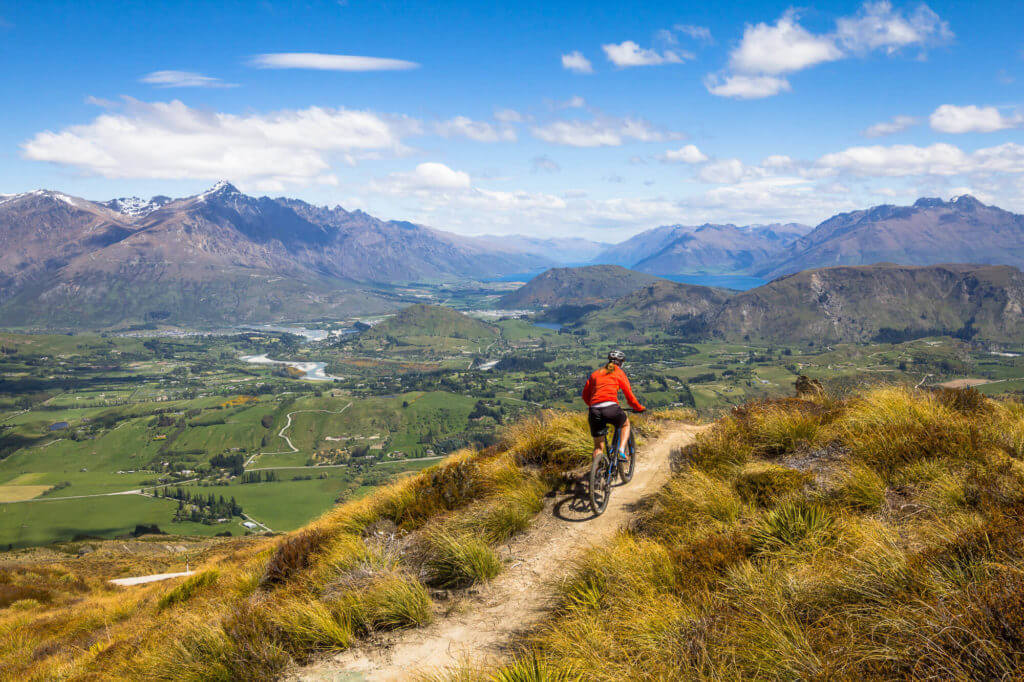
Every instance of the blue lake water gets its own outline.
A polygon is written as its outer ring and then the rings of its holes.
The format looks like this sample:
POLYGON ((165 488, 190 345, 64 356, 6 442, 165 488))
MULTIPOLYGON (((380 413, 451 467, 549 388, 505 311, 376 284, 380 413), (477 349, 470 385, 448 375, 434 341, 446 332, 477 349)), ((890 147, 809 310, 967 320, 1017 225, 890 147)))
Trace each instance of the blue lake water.
POLYGON ((534 322, 533 325, 542 328, 551 330, 558 331, 562 329, 563 325, 559 323, 547 322, 534 322))
POLYGON ((696 285, 725 288, 744 291, 764 285, 768 280, 750 276, 738 275, 705 275, 697 274, 685 275, 661 275, 661 277, 677 282, 696 285))

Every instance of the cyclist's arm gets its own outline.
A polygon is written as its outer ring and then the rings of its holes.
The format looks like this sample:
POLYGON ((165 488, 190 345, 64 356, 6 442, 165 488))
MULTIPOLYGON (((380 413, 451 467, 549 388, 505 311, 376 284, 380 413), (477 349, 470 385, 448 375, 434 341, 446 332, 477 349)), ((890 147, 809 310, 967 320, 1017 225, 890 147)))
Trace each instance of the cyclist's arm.
POLYGON ((623 393, 627 401, 632 408, 637 411, 643 411, 647 408, 641 405, 633 393, 627 376, 622 372, 619 378, 619 387, 623 393))
POLYGON ((589 405, 593 393, 594 387, 593 382, 594 384, 593 376, 591 375, 586 382, 582 392, 582 400, 589 405))

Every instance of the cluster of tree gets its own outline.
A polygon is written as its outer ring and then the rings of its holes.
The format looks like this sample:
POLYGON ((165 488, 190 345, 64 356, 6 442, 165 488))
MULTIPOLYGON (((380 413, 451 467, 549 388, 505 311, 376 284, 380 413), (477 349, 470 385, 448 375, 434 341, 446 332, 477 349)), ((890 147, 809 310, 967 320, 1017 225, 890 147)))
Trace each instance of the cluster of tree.
POLYGON ((211 524, 218 520, 242 515, 243 509, 232 496, 228 501, 222 496, 215 496, 212 492, 205 496, 200 493, 195 493, 185 488, 179 486, 174 488, 159 488, 153 493, 157 497, 161 497, 178 500, 178 505, 173 520, 177 522, 188 521, 211 524))
POLYGON ((246 484, 266 482, 275 482, 280 480, 276 471, 271 470, 269 471, 251 471, 243 473, 240 480, 241 484, 246 484))
POLYGON ((214 455, 210 460, 210 466, 229 470, 230 474, 236 476, 244 474, 244 463, 246 458, 244 454, 240 452, 214 455))
POLYGON ((501 359, 495 367, 495 371, 522 372, 537 372, 546 370, 546 363, 555 360, 555 356, 550 353, 540 353, 530 356, 508 356, 501 359))

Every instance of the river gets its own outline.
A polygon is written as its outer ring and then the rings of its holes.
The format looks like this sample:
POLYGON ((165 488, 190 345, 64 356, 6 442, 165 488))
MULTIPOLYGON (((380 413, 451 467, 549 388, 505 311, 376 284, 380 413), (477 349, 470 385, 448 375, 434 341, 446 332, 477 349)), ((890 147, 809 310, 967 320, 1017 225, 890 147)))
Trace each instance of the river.
POLYGON ((304 372, 303 379, 313 381, 331 381, 342 378, 326 374, 325 369, 327 364, 323 362, 299 361, 283 361, 270 359, 265 353, 260 355, 253 355, 243 356, 239 359, 254 364, 265 364, 280 365, 292 367, 304 372))

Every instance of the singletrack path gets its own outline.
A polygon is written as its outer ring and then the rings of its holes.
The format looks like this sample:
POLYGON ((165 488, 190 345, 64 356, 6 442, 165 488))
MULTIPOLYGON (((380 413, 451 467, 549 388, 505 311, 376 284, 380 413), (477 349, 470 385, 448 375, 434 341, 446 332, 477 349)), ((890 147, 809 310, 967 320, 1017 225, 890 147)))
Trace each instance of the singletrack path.
POLYGON ((676 448, 687 444, 705 427, 690 425, 667 425, 660 436, 645 443, 638 451, 637 469, 630 484, 616 486, 604 514, 594 519, 586 495, 586 483, 579 484, 572 493, 558 495, 548 503, 529 530, 516 538, 503 551, 507 569, 464 601, 453 615, 441 616, 430 626, 387 634, 354 648, 287 674, 284 679, 294 682, 365 682, 407 680, 421 673, 436 672, 470 661, 478 664, 499 659, 518 635, 539 623, 549 611, 558 581, 572 572, 574 559, 590 546, 608 541, 630 518, 637 503, 663 486, 670 476, 670 453, 676 448))

